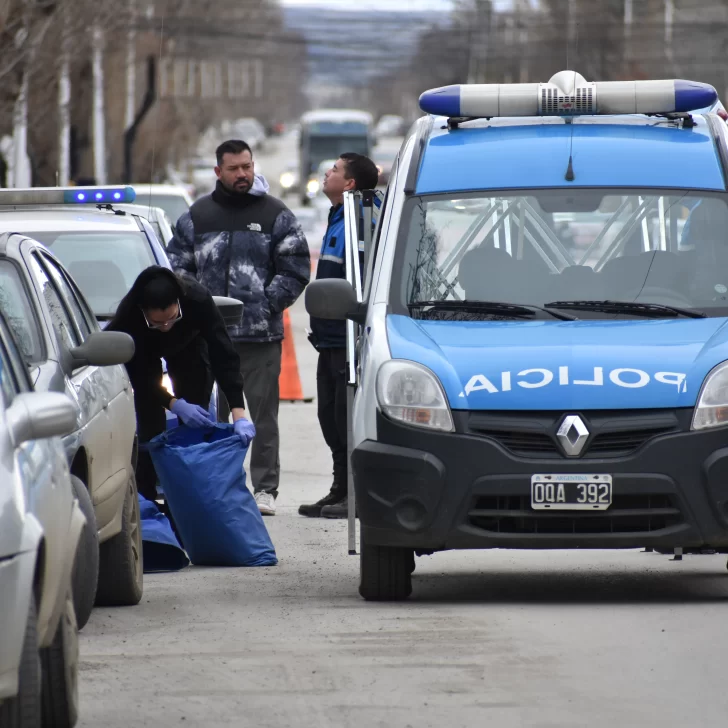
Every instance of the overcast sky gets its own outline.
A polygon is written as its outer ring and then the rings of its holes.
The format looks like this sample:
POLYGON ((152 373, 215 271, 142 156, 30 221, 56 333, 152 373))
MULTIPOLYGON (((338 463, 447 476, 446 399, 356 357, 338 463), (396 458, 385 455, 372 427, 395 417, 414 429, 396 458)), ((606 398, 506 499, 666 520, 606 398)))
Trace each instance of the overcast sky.
MULTIPOLYGON (((452 4, 451 0, 367 0, 365 7, 369 10, 449 10, 452 4)), ((336 8, 338 10, 362 10, 362 5, 355 0, 352 2, 345 0, 282 0, 282 5, 293 5, 300 6, 304 5, 336 8)))

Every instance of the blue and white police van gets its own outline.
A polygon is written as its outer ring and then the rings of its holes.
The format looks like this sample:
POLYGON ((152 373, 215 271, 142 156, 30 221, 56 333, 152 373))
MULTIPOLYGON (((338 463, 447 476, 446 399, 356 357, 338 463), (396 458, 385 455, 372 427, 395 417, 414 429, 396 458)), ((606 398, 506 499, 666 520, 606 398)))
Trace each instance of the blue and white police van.
POLYGON ((414 556, 449 549, 587 549, 638 548, 728 551, 728 129, 714 109, 722 109, 712 86, 682 80, 591 83, 567 70, 543 84, 461 85, 426 91, 419 100, 424 115, 406 136, 392 172, 360 297, 348 281, 324 280, 310 284, 305 299, 312 315, 355 321, 358 331, 351 462, 361 531, 361 594, 367 599, 401 599, 410 595, 414 556))

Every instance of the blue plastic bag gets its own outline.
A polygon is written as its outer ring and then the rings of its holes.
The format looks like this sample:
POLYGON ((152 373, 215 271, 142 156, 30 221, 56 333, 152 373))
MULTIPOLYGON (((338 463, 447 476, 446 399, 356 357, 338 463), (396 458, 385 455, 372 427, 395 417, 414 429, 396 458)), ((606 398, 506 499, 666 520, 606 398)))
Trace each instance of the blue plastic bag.
POLYGON ((220 424, 210 428, 190 428, 183 425, 163 433, 147 443, 159 480, 180 537, 193 564, 213 566, 272 566, 278 564, 275 551, 255 500, 247 487, 243 466, 246 450, 230 424, 220 424))
POLYGON ((143 549, 143 564, 145 573, 149 573, 179 570, 189 565, 190 561, 175 535, 170 523, 166 516, 160 512, 156 504, 148 500, 140 494, 138 496, 140 507, 143 549))

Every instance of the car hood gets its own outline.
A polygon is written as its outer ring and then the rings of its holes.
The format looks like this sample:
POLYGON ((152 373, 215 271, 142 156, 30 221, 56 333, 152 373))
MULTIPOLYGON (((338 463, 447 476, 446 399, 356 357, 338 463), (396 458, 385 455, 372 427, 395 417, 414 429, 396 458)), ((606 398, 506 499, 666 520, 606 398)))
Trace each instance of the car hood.
POLYGON ((440 378, 452 409, 469 410, 537 410, 670 408, 694 406, 705 376, 717 365, 728 358, 728 318, 608 321, 486 321, 482 322, 416 321, 406 316, 390 315, 386 324, 392 357, 416 361, 430 368, 440 378))

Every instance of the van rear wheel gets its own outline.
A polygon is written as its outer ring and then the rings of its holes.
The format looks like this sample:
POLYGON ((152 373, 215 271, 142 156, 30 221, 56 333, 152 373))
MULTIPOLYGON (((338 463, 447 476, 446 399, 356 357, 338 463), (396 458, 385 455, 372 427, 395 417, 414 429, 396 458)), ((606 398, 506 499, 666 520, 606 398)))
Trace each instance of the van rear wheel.
POLYGON ((366 601, 397 601, 404 600, 410 596, 412 589, 411 575, 413 570, 414 549, 371 545, 367 544, 362 534, 360 552, 360 582, 359 593, 366 601))

